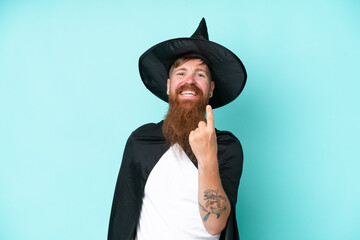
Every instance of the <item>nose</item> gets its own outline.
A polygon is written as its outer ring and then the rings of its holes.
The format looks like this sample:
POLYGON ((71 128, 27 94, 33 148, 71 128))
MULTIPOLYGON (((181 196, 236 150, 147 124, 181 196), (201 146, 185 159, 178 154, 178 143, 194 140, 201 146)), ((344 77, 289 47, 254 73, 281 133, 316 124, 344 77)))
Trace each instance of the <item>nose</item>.
POLYGON ((189 84, 194 83, 195 83, 195 79, 193 75, 191 74, 189 74, 189 77, 188 75, 185 81, 185 82, 189 84))

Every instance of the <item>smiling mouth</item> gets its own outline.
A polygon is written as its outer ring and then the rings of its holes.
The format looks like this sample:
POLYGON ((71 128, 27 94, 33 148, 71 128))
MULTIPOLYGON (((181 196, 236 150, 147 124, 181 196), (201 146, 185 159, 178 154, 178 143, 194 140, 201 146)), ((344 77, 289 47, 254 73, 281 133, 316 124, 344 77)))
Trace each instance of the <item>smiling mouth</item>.
POLYGON ((190 90, 184 90, 186 91, 182 91, 181 90, 180 95, 185 96, 195 96, 199 95, 195 92, 190 90))

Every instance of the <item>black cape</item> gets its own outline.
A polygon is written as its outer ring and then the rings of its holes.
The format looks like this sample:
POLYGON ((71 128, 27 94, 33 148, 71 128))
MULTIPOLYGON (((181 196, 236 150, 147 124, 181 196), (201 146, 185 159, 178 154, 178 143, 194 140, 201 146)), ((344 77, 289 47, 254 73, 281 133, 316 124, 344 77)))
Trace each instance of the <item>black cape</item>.
MULTIPOLYGON (((110 219, 108 234, 108 240, 131 240, 132 236, 134 235, 140 214, 145 185, 148 177, 153 168, 161 157, 171 146, 166 142, 161 130, 162 126, 162 122, 155 124, 147 124, 140 127, 131 134, 127 141, 116 185, 110 219)), ((238 188, 243 166, 243 153, 241 145, 239 141, 234 135, 229 132, 216 130, 217 141, 218 145, 218 157, 219 169, 222 185, 231 205, 231 211, 226 228, 222 231, 220 240, 238 240, 239 236, 235 213, 238 188)))

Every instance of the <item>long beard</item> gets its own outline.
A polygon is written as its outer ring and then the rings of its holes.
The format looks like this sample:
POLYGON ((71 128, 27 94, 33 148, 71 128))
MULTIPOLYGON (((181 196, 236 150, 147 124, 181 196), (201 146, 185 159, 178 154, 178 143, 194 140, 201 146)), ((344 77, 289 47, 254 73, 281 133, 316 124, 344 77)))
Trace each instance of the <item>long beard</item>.
POLYGON ((194 85, 189 85, 187 84, 180 87, 175 93, 171 93, 169 97, 169 109, 167 114, 163 123, 162 130, 164 136, 167 141, 171 146, 178 143, 190 159, 195 163, 197 162, 196 158, 193 152, 189 143, 189 135, 191 131, 197 129, 199 121, 205 121, 205 110, 209 100, 209 96, 204 96, 201 90, 194 85), (180 92, 187 89, 193 89, 200 94, 200 98, 196 101, 179 100, 178 96, 180 92))

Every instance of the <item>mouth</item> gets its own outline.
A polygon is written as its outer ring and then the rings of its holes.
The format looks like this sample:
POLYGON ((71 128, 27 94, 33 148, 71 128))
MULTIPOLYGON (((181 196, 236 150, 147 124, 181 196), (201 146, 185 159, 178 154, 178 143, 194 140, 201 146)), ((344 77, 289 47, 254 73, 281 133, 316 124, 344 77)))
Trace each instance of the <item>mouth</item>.
POLYGON ((180 95, 185 96, 197 96, 198 95, 197 92, 196 92, 192 90, 183 90, 185 91, 181 91, 180 94, 180 95))

